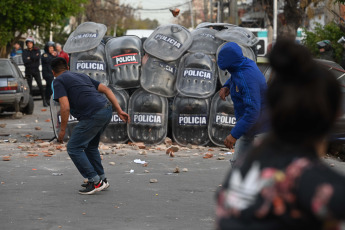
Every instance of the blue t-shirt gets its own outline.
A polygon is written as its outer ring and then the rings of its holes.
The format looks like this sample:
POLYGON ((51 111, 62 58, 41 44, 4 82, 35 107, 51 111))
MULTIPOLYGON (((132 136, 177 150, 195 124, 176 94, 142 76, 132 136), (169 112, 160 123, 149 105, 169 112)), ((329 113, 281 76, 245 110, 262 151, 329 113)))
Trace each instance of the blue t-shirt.
POLYGON ((104 107, 108 101, 104 95, 98 91, 99 82, 82 73, 78 73, 66 71, 53 80, 53 99, 56 101, 63 96, 67 96, 70 104, 70 114, 79 120, 87 119, 104 107))

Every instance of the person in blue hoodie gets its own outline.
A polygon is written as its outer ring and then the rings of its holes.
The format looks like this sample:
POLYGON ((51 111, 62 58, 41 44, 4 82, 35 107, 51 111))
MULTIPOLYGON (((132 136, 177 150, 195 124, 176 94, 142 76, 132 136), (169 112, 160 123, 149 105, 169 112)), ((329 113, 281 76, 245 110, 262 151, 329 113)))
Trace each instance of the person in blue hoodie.
POLYGON ((250 59, 243 56, 242 50, 239 45, 233 42, 227 42, 222 48, 218 54, 217 62, 220 69, 228 71, 231 75, 231 76, 222 87, 219 95, 223 101, 230 94, 234 105, 235 115, 237 122, 235 126, 225 140, 224 143, 230 150, 235 144, 235 150, 231 163, 233 164, 241 153, 246 152, 260 132, 259 128, 253 132, 254 125, 258 122, 263 110, 265 106, 265 102, 264 98, 267 90, 267 86, 265 78, 257 66, 255 62, 250 59))

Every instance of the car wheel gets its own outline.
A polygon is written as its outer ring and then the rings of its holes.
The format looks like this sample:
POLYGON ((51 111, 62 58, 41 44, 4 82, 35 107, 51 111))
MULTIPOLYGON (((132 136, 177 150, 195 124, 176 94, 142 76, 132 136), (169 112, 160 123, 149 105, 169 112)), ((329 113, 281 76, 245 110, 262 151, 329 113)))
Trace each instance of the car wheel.
POLYGON ((34 102, 33 97, 31 94, 29 97, 29 101, 27 105, 23 110, 23 111, 25 114, 29 114, 29 115, 33 114, 34 106, 34 102))

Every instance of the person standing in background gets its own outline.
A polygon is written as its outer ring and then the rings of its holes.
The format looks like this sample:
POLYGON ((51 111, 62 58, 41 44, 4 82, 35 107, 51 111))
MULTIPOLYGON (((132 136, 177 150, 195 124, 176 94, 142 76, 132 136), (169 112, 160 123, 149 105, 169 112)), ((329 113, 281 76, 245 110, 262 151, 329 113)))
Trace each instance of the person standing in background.
POLYGON ((32 88, 32 83, 33 77, 35 80, 39 88, 41 96, 42 96, 43 106, 47 107, 48 106, 46 103, 44 92, 44 88, 43 87, 39 69, 41 53, 40 55, 40 49, 36 47, 34 47, 35 42, 33 38, 32 37, 28 37, 25 42, 26 43, 27 49, 23 50, 22 58, 25 66, 25 76, 27 80, 30 90, 30 94, 33 95, 32 88))
POLYGON ((61 57, 65 59, 68 65, 69 65, 69 55, 65 52, 63 51, 62 46, 60 43, 56 43, 56 49, 58 58, 59 57, 61 57))
POLYGON ((54 79, 54 78, 51 67, 51 61, 57 56, 57 52, 55 50, 55 43, 51 41, 47 42, 44 48, 45 53, 43 54, 41 58, 42 68, 42 72, 43 78, 46 82, 45 93, 46 104, 49 105, 50 105, 50 98, 52 94, 52 82, 54 79))
POLYGON ((19 43, 17 41, 14 45, 12 50, 10 54, 10 57, 13 57, 17 55, 22 55, 23 51, 19 43))

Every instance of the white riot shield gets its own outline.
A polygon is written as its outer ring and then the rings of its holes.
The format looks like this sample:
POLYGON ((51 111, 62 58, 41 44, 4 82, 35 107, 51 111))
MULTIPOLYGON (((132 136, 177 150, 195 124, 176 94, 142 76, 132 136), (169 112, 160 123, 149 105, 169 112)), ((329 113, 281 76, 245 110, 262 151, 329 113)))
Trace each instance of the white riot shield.
POLYGON ((225 30, 222 30, 216 33, 215 36, 220 39, 224 41, 230 42, 234 42, 240 45, 244 46, 251 47, 255 45, 259 42, 259 39, 249 30, 245 28, 241 27, 232 27, 225 30))
POLYGON ((73 72, 78 72, 83 73, 89 76, 93 79, 98 81, 104 84, 104 85, 108 85, 109 83, 109 79, 107 73, 106 63, 105 56, 105 48, 103 44, 101 42, 96 48, 86 51, 82 52, 74 53, 71 54, 70 63, 70 70, 73 72))
POLYGON ((206 145, 209 143, 208 128, 209 117, 210 103, 210 99, 201 99, 179 96, 181 95, 177 95, 174 100, 173 104, 172 125, 172 134, 173 138, 179 145, 186 146, 187 144, 200 145, 206 145))
POLYGON ((213 97, 211 104, 210 117, 208 128, 208 133, 210 139, 215 145, 225 147, 224 142, 225 138, 230 134, 231 129, 235 126, 236 122, 235 114, 234 109, 234 105, 229 95, 224 102, 219 96, 219 91, 213 97))
POLYGON ((106 57, 110 79, 110 85, 114 86, 117 90, 123 89, 136 88, 140 86, 140 72, 142 52, 142 44, 140 39, 136 36, 124 36, 111 39, 106 43, 105 49, 106 53, 106 57))
POLYGON ((218 31, 231 28, 236 27, 238 26, 232 24, 226 23, 216 23, 206 22, 202 22, 204 23, 200 23, 196 28, 196 29, 203 28, 210 28, 214 29, 218 31))
POLYGON ((200 28, 192 31, 191 33, 193 40, 193 42, 191 46, 188 50, 188 52, 194 53, 198 52, 208 54, 215 55, 219 46, 224 42, 220 39, 219 39, 214 35, 218 32, 216 30, 209 28, 200 28))
POLYGON ((72 53, 81 52, 93 49, 97 47, 101 42, 107 30, 106 26, 102 24, 91 22, 84 22, 77 27, 76 30, 71 33, 64 46, 63 49, 66 53, 72 53))
POLYGON ((139 89, 134 92, 130 98, 129 103, 129 109, 128 111, 131 118, 131 122, 127 125, 128 131, 128 136, 132 142, 143 142, 150 145, 162 143, 167 135, 168 111, 168 99, 148 92, 142 89, 139 89))
POLYGON ((216 62, 214 56, 201 53, 186 53, 182 58, 179 65, 178 75, 176 83, 176 88, 179 93, 183 96, 190 97, 202 98, 206 98, 210 97, 215 93, 217 81, 217 76, 216 71, 217 67, 216 62))
POLYGON ((145 52, 159 59, 163 60, 167 62, 174 61, 180 58, 187 50, 191 46, 192 42, 192 38, 191 34, 188 29, 184 28, 185 27, 178 25, 173 24, 169 25, 159 26, 144 42, 144 48, 145 52))
MULTIPOLYGON (((111 120, 109 124, 101 136, 101 141, 105 143, 124 143, 128 141, 127 127, 127 123, 121 120, 117 113, 115 109, 113 107, 113 115, 111 120)), ((124 90, 116 90, 111 86, 108 87, 112 90, 115 95, 122 110, 126 112, 128 111, 128 105, 129 97, 128 93, 124 90)))
POLYGON ((177 76, 178 61, 168 62, 161 60, 149 55, 146 55, 147 60, 142 67, 142 73, 140 81, 142 88, 151 93, 159 95, 165 97, 174 97, 177 93, 175 85, 177 76))

